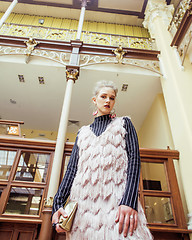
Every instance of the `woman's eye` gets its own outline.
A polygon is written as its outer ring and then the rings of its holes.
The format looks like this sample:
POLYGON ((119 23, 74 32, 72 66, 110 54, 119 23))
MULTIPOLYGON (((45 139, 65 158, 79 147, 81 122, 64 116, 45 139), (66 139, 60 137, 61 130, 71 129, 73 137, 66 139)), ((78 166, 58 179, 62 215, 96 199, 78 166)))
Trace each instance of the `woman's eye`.
POLYGON ((106 96, 101 96, 101 98, 106 98, 106 96))
POLYGON ((109 99, 113 100, 116 99, 112 97, 109 99))

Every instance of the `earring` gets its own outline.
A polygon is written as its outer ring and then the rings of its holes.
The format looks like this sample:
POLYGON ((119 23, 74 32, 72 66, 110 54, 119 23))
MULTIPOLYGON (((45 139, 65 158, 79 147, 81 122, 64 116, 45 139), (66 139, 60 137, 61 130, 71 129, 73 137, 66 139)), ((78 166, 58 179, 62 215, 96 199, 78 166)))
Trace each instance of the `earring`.
POLYGON ((113 109, 110 114, 111 119, 112 119, 116 117, 115 109, 113 109))
POLYGON ((94 113, 93 111, 93 116, 96 116, 98 114, 98 110, 97 109, 94 113))

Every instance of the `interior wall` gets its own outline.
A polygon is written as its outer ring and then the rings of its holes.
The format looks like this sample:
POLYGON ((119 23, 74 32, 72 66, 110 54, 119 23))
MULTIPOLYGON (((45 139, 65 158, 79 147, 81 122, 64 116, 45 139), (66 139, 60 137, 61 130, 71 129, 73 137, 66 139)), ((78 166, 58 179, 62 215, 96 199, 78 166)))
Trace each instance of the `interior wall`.
MULTIPOLYGON (((171 150, 174 150, 175 148, 172 136, 169 122, 163 94, 158 94, 155 99, 142 125, 138 133, 138 137, 140 146, 142 148, 152 148, 167 149, 167 146, 169 146, 171 150)), ((181 196, 183 204, 183 206, 186 218, 187 218, 187 213, 188 213, 186 201, 185 196, 180 169, 179 162, 180 161, 176 160, 175 159, 174 164, 177 178, 181 196)))
POLYGON ((168 147, 169 145, 170 149, 174 149, 174 145, 172 137, 170 128, 167 114, 164 99, 162 94, 158 94, 155 99, 138 133, 138 135, 140 147, 145 148, 156 148, 167 149, 167 145, 168 147))
MULTIPOLYGON (((22 136, 24 136, 26 138, 40 139, 45 140, 51 140, 56 141, 57 137, 57 131, 47 131, 35 129, 26 129, 22 128, 21 130, 22 136)), ((76 133, 67 132, 66 137, 66 141, 71 142, 75 142, 76 134, 76 133)))
POLYGON ((21 131, 22 136, 24 136, 26 138, 43 139, 42 140, 44 139, 47 140, 56 140, 57 136, 57 132, 55 131, 47 131, 35 129, 26 129, 22 128, 21 131))

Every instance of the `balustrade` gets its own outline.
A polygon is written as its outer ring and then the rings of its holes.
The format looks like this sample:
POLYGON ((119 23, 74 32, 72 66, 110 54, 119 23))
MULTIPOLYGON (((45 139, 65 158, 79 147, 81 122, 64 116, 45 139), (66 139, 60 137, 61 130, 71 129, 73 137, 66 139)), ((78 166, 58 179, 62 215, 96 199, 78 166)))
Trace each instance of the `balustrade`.
MULTIPOLYGON (((13 36, 30 38, 39 39, 44 39, 56 41, 62 41, 69 42, 76 39, 77 30, 62 29, 37 26, 32 26, 22 25, 18 24, 4 23, 0 31, 0 35, 13 36)), ((151 50, 156 50, 156 48, 154 39, 143 37, 129 36, 123 35, 111 34, 92 32, 83 31, 82 33, 81 42, 88 44, 103 45, 112 46, 116 46, 116 47, 120 45, 126 48, 142 49, 151 50)))
POLYGON ((187 10, 190 10, 192 6, 192 0, 183 0, 179 2, 177 9, 176 9, 173 17, 169 27, 169 30, 171 33, 173 37, 176 33, 182 21, 185 14, 186 14, 187 10))

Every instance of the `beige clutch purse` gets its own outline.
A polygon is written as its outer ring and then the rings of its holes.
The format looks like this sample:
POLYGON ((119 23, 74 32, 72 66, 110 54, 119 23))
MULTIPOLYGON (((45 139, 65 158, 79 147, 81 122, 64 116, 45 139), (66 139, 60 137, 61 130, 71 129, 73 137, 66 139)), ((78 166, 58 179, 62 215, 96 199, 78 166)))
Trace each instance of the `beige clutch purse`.
POLYGON ((59 226, 66 231, 70 231, 72 226, 73 220, 74 219, 78 204, 77 202, 73 201, 69 201, 69 197, 67 200, 67 201, 64 206, 64 209, 68 216, 69 217, 65 218, 61 215, 59 221, 59 226))

